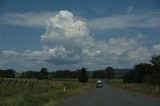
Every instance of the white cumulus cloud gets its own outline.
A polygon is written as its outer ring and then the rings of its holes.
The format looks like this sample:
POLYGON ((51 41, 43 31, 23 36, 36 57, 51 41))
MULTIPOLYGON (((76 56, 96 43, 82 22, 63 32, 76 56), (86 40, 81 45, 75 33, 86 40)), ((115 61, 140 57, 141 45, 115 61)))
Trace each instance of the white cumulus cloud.
POLYGON ((160 53, 160 44, 156 44, 158 45, 154 45, 152 49, 154 54, 157 55, 159 55, 160 53))
MULTIPOLYGON (((31 50, 27 50, 21 53, 17 53, 16 51, 12 51, 6 50, 1 52, 4 55, 18 55, 17 57, 12 59, 12 61, 18 61, 17 63, 26 65, 24 67, 30 66, 34 67, 45 66, 58 67, 62 68, 67 66, 76 68, 84 66, 91 69, 100 68, 108 66, 112 66, 118 68, 130 67, 137 63, 143 62, 147 62, 151 55, 150 49, 143 45, 143 37, 144 37, 142 33, 135 34, 135 37, 125 36, 117 38, 111 38, 107 40, 97 41, 91 36, 86 22, 78 18, 73 14, 69 11, 65 10, 61 10, 56 14, 46 20, 46 31, 41 36, 41 41, 43 45, 42 50, 36 51, 31 50)), ((123 27, 127 27, 129 21, 123 16, 120 18, 116 17, 111 20, 111 17, 107 19, 101 20, 103 25, 107 22, 111 25, 106 27, 110 28, 121 27, 123 26, 120 24, 125 22, 126 19, 126 23, 123 27), (114 23, 114 19, 116 19, 118 23, 114 23), (124 18, 122 22, 121 18, 124 18)), ((152 49, 156 50, 157 52, 160 51, 160 45, 155 45, 152 49)), ((97 23, 97 28, 101 28, 100 23, 99 25, 100 20, 97 21, 93 20, 97 23)), ((8 63, 10 62, 5 62, 8 63)))
POLYGON ((47 20, 56 13, 54 12, 27 12, 25 13, 9 13, 5 14, 2 16, 0 16, 0 24, 7 24, 20 26, 29 27, 34 27, 32 28, 37 27, 44 27, 46 23, 46 19, 47 20))
MULTIPOLYGON (((106 16, 90 19, 84 19, 83 17, 79 17, 80 19, 89 20, 85 23, 90 29, 99 30, 108 30, 113 29, 132 28, 156 28, 160 27, 160 17, 159 12, 155 12, 139 13, 133 13, 133 7, 131 6, 129 7, 128 8, 127 13, 118 15, 110 16, 106 16)), ((21 26, 34 28, 37 27, 45 27, 46 25, 46 23, 47 19, 48 21, 48 23, 57 22, 56 26, 54 23, 55 28, 56 27, 70 27, 67 25, 67 21, 69 23, 73 23, 72 21, 74 20, 75 16, 70 12, 67 13, 62 11, 61 12, 59 15, 56 15, 59 12, 55 11, 49 11, 35 12, 31 11, 33 12, 17 13, 10 13, 2 14, 0 17, 0 24, 5 24, 21 26), (52 17, 55 16, 55 14, 56 16, 54 19, 50 17, 52 17), (63 23, 64 26, 60 26, 63 25, 60 23, 63 23), (59 22, 56 21, 60 20, 59 21, 59 22), (50 20, 49 20, 48 19, 50 18, 50 20), (63 19, 62 17, 63 15, 63 19), (61 16, 61 20, 60 18, 61 16)), ((80 30, 78 34, 82 33, 83 31, 83 28, 79 29, 76 25, 77 24, 81 24, 82 27, 84 23, 82 21, 78 21, 74 24, 73 28, 70 28, 70 30, 79 30, 77 29, 82 30, 82 32, 80 30)), ((76 33, 72 31, 74 33, 70 35, 72 35, 76 33)), ((102 8, 102 10, 100 9, 102 12, 103 10, 102 8)))
POLYGON ((8 56, 15 56, 19 54, 15 51, 13 50, 12 50, 3 50, 2 53, 3 55, 8 56))
MULTIPOLYGON (((159 13, 155 14, 150 13, 148 14, 129 14, 119 15, 111 16, 101 17, 96 19, 90 20, 88 20, 88 24, 91 29, 98 30, 106 30, 115 29, 132 28, 159 28, 160 26, 160 18, 159 13)), ((132 7, 131 6, 129 10, 130 12, 132 11, 132 7)))
POLYGON ((139 62, 144 62, 150 57, 150 53, 148 49, 142 45, 139 41, 143 40, 143 34, 139 33, 135 36, 137 37, 126 37, 126 36, 119 38, 112 38, 107 41, 95 41, 93 37, 90 34, 85 22, 81 20, 76 18, 71 12, 67 11, 60 11, 58 14, 51 18, 47 21, 46 32, 41 36, 41 40, 48 49, 49 53, 49 58, 47 58, 47 62, 49 62, 53 64, 56 64, 56 62, 61 64, 65 63, 72 64, 76 63, 77 64, 87 64, 92 65, 96 63, 100 66, 106 65, 109 64, 120 67, 123 61, 126 66, 130 63, 133 65, 134 63, 139 62))
POLYGON ((81 59, 82 55, 83 55, 82 52, 84 48, 88 48, 93 45, 91 44, 96 41, 89 35, 89 31, 87 27, 85 22, 77 19, 76 18, 71 12, 67 11, 60 11, 58 14, 51 18, 47 21, 46 31, 41 37, 41 39, 44 44, 44 45, 48 47, 51 54, 56 57, 56 56, 60 56, 58 57, 61 58, 63 57, 63 62, 66 57, 67 60, 74 61, 74 59, 81 59))

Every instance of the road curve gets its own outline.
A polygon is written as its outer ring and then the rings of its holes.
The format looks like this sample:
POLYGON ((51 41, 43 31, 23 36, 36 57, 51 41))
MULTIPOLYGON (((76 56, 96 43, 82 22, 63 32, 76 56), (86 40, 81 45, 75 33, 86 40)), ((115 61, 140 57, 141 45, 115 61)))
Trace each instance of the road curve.
POLYGON ((119 88, 112 87, 108 85, 104 85, 104 87, 102 88, 96 88, 86 92, 82 94, 72 98, 58 105, 59 106, 160 106, 160 100, 158 100, 154 98, 146 96, 144 96, 133 93, 118 89, 119 88))

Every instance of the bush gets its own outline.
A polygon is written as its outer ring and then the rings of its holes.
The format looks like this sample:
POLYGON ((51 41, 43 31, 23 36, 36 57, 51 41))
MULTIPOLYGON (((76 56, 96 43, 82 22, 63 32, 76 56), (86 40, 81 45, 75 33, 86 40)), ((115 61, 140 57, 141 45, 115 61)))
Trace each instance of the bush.
POLYGON ((84 82, 88 82, 88 76, 87 69, 83 67, 80 71, 79 69, 79 82, 86 83, 84 82))
POLYGON ((8 69, 6 70, 0 70, 0 77, 3 78, 15 78, 15 73, 17 72, 12 69, 8 69))

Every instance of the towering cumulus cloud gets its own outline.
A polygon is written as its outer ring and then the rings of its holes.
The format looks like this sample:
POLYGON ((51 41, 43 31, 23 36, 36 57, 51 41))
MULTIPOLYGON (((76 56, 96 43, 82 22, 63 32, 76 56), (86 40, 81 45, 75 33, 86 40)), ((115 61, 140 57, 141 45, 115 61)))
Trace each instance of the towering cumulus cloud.
POLYGON ((86 23, 80 20, 78 20, 74 17, 72 13, 68 11, 60 11, 57 15, 52 18, 50 18, 47 22, 47 26, 46 28, 47 30, 45 34, 41 36, 42 40, 47 46, 52 47, 56 45, 66 46, 70 47, 71 46, 76 46, 78 45, 83 46, 81 45, 85 43, 81 41, 90 41, 93 39, 89 36, 89 32, 86 26, 86 23), (65 45, 60 45, 63 44, 65 45))
MULTIPOLYGON (((54 15, 46 21, 46 30, 42 36, 41 34, 42 50, 36 51, 30 50, 26 50, 21 53, 19 53, 13 50, 4 50, 0 55, 4 55, 0 57, 1 60, 9 58, 9 63, 7 60, 5 63, 6 67, 9 64, 13 64, 17 63, 21 65, 25 65, 24 67, 30 68, 31 67, 36 68, 41 66, 50 67, 51 69, 59 67, 62 69, 65 68, 71 68, 75 69, 84 66, 90 69, 96 69, 103 68, 107 66, 112 66, 116 68, 132 67, 135 63, 145 62, 149 61, 151 54, 150 50, 154 51, 159 53, 160 49, 159 43, 151 48, 147 48, 144 43, 144 35, 140 33, 135 34, 135 36, 130 36, 128 37, 124 35, 123 37, 112 38, 104 40, 98 41, 91 36, 87 27, 87 23, 81 20, 68 11, 60 11, 54 15)), ((4 65, 4 60, 3 63, 4 65)))
POLYGON ((92 44, 94 41, 94 40, 90 35, 89 37, 89 32, 86 26, 86 23, 82 21, 75 18, 71 12, 67 11, 60 11, 59 13, 52 18, 51 18, 47 21, 46 32, 41 37, 41 39, 47 49, 48 49, 50 56, 48 60, 49 61, 61 63, 76 62, 81 61, 82 57, 82 53, 84 48, 89 48, 92 44))
POLYGON ((146 57, 150 55, 147 49, 148 48, 143 47, 139 42, 143 37, 143 36, 139 38, 138 35, 135 37, 130 38, 128 37, 124 37, 115 39, 111 39, 107 41, 96 41, 89 35, 89 31, 87 27, 86 28, 86 23, 76 18, 71 12, 67 11, 60 11, 58 14, 51 18, 47 21, 46 31, 41 37, 41 39, 43 43, 48 54, 47 57, 46 61, 50 63, 57 64, 78 64, 78 63, 87 65, 88 64, 92 66, 94 64, 98 64, 106 66, 107 65, 111 65, 116 66, 120 65, 120 63, 124 62, 124 64, 137 62, 137 60, 144 61, 146 57), (145 57, 142 56, 143 53, 145 57))

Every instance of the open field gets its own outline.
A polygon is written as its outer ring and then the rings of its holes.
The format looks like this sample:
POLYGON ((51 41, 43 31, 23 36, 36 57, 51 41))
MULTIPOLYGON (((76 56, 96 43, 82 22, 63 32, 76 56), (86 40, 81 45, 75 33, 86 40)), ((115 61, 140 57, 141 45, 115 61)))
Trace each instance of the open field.
POLYGON ((39 80, 21 79, 0 79, 0 106, 53 106, 69 97, 79 94, 91 88, 95 85, 95 82, 92 80, 85 84, 81 84, 75 79, 70 79, 64 80, 66 79, 46 80, 39 80), (64 93, 64 85, 66 89, 64 93))
POLYGON ((125 90, 134 92, 140 94, 150 96, 155 97, 159 99, 160 99, 160 86, 158 86, 147 84, 136 84, 138 83, 134 84, 127 84, 123 83, 123 81, 119 79, 112 79, 114 80, 110 80, 108 83, 113 86, 118 87, 125 90))

